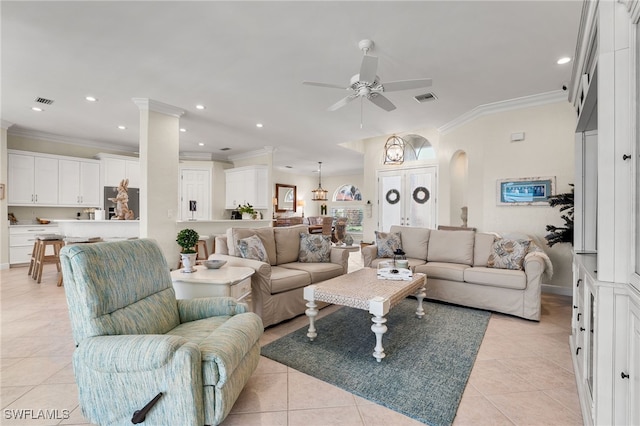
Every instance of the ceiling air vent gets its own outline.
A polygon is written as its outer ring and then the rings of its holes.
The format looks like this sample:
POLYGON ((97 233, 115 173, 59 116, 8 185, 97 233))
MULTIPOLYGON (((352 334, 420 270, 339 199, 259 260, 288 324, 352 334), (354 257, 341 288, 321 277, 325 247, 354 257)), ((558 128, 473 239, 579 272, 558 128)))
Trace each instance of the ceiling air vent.
POLYGON ((437 96, 434 93, 430 92, 428 93, 427 93, 415 96, 414 98, 417 102, 422 103, 433 100, 437 100, 437 96))
POLYGON ((35 100, 36 103, 39 103, 47 105, 50 105, 55 101, 53 100, 40 97, 37 97, 35 100))
POLYGON ((227 147, 219 149, 222 151, 226 151, 231 150, 231 148, 227 147))

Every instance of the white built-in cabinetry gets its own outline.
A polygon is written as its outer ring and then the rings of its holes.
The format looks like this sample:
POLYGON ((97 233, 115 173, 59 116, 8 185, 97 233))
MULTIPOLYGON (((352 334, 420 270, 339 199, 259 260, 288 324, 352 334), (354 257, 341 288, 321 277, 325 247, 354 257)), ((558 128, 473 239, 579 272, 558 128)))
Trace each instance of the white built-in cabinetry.
POLYGON ((640 425, 640 329, 640 293, 631 286, 623 284, 597 281, 597 255, 576 253, 574 257, 574 266, 572 333, 570 342, 578 391, 582 407, 584 423, 588 425, 612 424, 621 425, 640 425))
POLYGON ((58 204, 62 206, 100 206, 101 202, 100 197, 100 165, 99 161, 93 160, 71 160, 61 159, 59 162, 59 187, 58 204))
POLYGON ((31 153, 15 151, 10 151, 8 155, 8 180, 7 197, 9 205, 57 205, 58 201, 58 159, 50 157, 35 155, 31 153))
POLYGON ((589 425, 640 425, 640 292, 637 286, 640 260, 632 255, 638 250, 639 231, 632 226, 640 213, 639 207, 640 188, 633 187, 640 184, 640 138, 637 132, 640 93, 637 86, 640 67, 638 60, 640 49, 640 0, 627 0, 616 2, 585 2, 583 11, 569 98, 577 111, 575 180, 574 277, 572 332, 570 339, 574 369, 584 424, 589 425))
POLYGON ((268 168, 264 165, 257 165, 234 168, 225 170, 226 193, 225 198, 225 209, 235 209, 239 205, 248 204, 252 205, 255 209, 268 209, 270 206, 271 195, 268 174, 268 168))
POLYGON ((92 160, 22 151, 8 150, 8 181, 7 196, 9 205, 18 206, 34 205, 43 206, 85 206, 96 207, 100 205, 100 165, 98 161, 92 160))
POLYGON ((141 180, 140 164, 138 158, 101 153, 96 157, 100 159, 102 166, 102 186, 117 187, 123 179, 129 179, 129 188, 140 188, 141 180))
POLYGON ((211 185, 212 167, 207 166, 187 165, 180 164, 180 218, 183 220, 211 220, 211 185), (195 202, 195 211, 190 211, 190 202, 195 202))
POLYGON ((11 265, 17 264, 28 263, 30 262, 32 251, 36 236, 42 234, 55 234, 59 232, 58 226, 52 225, 16 225, 9 228, 9 261, 11 265))

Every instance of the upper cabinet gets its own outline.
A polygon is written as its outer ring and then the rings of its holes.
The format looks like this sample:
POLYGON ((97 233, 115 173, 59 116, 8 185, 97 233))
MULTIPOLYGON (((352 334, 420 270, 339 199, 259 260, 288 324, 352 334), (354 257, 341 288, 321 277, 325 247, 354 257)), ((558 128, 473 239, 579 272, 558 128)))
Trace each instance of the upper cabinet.
POLYGON ((59 188, 58 205, 79 206, 97 207, 101 205, 100 195, 100 162, 95 160, 59 160, 59 188))
POLYGON ((8 181, 7 196, 9 205, 58 205, 58 159, 54 157, 41 156, 36 154, 18 151, 14 151, 8 153, 8 181))
POLYGON ((235 209, 238 205, 245 204, 250 204, 256 209, 268 209, 270 200, 270 187, 268 177, 268 169, 266 165, 257 165, 234 168, 225 170, 226 187, 225 206, 226 209, 235 209))
POLYGON ((139 159, 132 157, 120 156, 100 153, 98 157, 101 161, 103 173, 103 186, 112 186, 117 187, 123 179, 129 179, 129 188, 140 188, 140 168, 139 159))
POLYGON ((21 151, 10 150, 8 154, 8 205, 79 206, 96 207, 100 206, 100 163, 95 160, 60 156, 21 151))

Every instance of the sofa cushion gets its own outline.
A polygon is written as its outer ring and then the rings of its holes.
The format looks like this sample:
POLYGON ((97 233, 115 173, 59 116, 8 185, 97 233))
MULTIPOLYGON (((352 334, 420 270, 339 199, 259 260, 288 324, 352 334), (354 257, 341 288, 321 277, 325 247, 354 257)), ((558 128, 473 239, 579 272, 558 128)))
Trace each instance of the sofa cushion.
POLYGON ((273 228, 274 232, 275 245, 276 249, 276 265, 298 261, 298 259, 300 248, 300 233, 308 233, 308 226, 304 225, 293 225, 295 226, 279 227, 273 228))
POLYGON ((288 268, 280 266, 273 266, 271 269, 271 294, 275 294, 306 286, 311 284, 311 277, 309 273, 303 270, 297 270, 292 268, 288 268))
POLYGON ((233 256, 240 257, 240 253, 236 249, 236 242, 240 239, 242 239, 252 235, 256 235, 261 239, 266 251, 270 265, 276 265, 276 246, 273 232, 274 228, 270 227, 263 227, 261 228, 227 228, 227 240, 229 255, 233 256))
POLYGON ((392 225, 389 232, 401 233, 401 237, 402 249, 405 253, 407 258, 427 260, 427 255, 430 232, 429 228, 392 225))
POLYGON ((427 260, 430 262, 444 262, 471 265, 473 264, 473 255, 475 238, 475 231, 470 231, 431 230, 429 239, 427 260))
POLYGON ((342 275, 344 271, 341 265, 334 263, 310 263, 294 262, 281 265, 281 267, 306 272, 311 276, 311 283, 316 283, 342 275))
POLYGON ((494 234, 482 233, 475 233, 474 254, 474 261, 473 266, 481 266, 483 267, 487 265, 488 258, 492 251, 493 242, 495 241, 496 237, 494 234))
POLYGON ((377 248, 378 252, 378 257, 390 258, 394 257, 394 252, 399 249, 402 249, 401 233, 391 232, 387 233, 385 232, 375 231, 376 243, 377 248))
POLYGON ((264 262, 269 263, 268 255, 264 246, 261 239, 256 235, 252 235, 250 236, 236 241, 236 248, 242 258, 249 259, 258 260, 264 262))
POLYGON ((315 234, 300 233, 300 247, 298 261, 304 263, 330 262, 331 247, 331 239, 329 235, 315 234))
POLYGON ((441 279, 462 282, 464 277, 464 271, 470 267, 467 265, 454 263, 436 262, 428 262, 428 263, 414 267, 417 274, 418 272, 427 274, 427 279, 433 278, 436 279, 441 279))
POLYGON ((464 281, 468 283, 490 286, 523 290, 526 288, 527 279, 526 275, 523 271, 503 269, 498 269, 483 267, 473 267, 465 269, 464 274, 464 281))
POLYGON ((522 240, 500 239, 493 243, 492 250, 486 265, 491 268, 518 270, 522 270, 524 258, 526 255, 531 242, 530 240, 522 240))

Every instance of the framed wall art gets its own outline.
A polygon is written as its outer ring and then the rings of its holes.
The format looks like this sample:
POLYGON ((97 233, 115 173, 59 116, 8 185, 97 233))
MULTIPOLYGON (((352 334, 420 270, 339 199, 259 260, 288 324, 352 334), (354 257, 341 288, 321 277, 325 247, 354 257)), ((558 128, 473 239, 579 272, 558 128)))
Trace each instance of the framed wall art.
POLYGON ((555 177, 532 177, 530 178, 523 178, 501 179, 497 181, 497 185, 496 192, 498 205, 544 205, 548 206, 548 200, 551 195, 555 194, 555 177))

